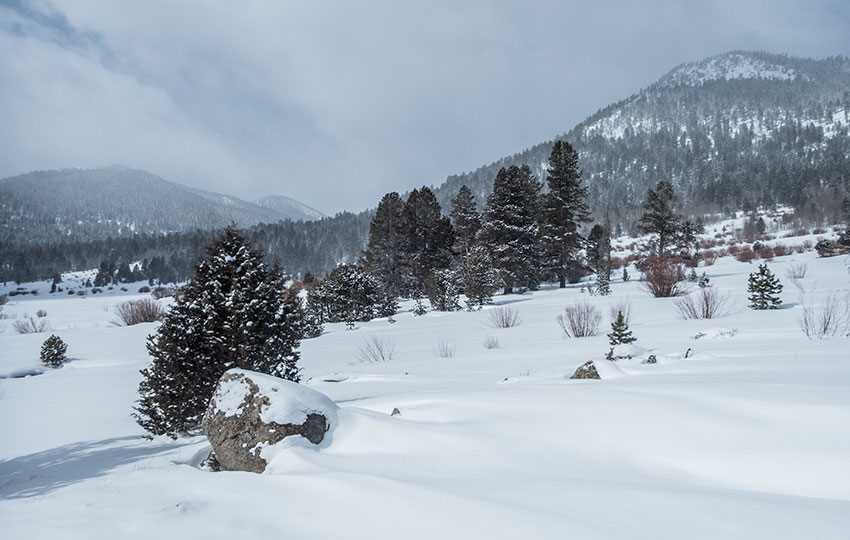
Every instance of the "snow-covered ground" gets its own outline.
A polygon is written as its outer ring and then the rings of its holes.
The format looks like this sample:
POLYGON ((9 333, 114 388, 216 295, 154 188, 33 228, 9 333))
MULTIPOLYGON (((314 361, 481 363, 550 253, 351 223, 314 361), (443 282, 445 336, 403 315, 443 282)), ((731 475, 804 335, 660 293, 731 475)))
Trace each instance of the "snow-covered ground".
MULTIPOLYGON (((3 312, 15 318, 45 309, 52 331, 68 342, 69 364, 38 376, 0 379, 0 537, 5 539, 64 538, 295 538, 299 539, 458 538, 847 539, 850 525, 850 339, 807 340, 796 321, 802 312, 796 287, 785 274, 791 266, 809 265, 802 283, 816 301, 850 290, 846 256, 820 260, 812 251, 775 258, 769 265, 784 285, 782 310, 757 312, 747 308, 746 281, 756 266, 725 257, 699 270, 734 301, 730 315, 714 320, 681 320, 670 299, 654 299, 642 290, 635 268, 630 282, 614 281, 612 297, 587 296, 577 286, 495 298, 497 306, 478 312, 399 314, 394 324, 379 319, 348 331, 343 324, 328 325, 326 335, 301 343, 305 384, 331 397, 340 408, 338 425, 318 449, 296 441, 277 452, 265 474, 205 472, 195 467, 210 450, 203 437, 146 440, 131 416, 141 369, 149 363, 144 341, 155 325, 113 326, 115 304, 144 295, 110 296, 31 295, 11 297, 3 312), (602 380, 568 380, 569 375, 588 359, 604 363, 612 304, 629 298, 632 330, 639 346, 658 356, 655 366, 626 361, 604 367, 602 380), (567 305, 585 298, 604 313, 598 337, 565 339, 555 319, 567 305), (362 363, 357 351, 371 339, 395 346, 392 360, 362 363), (515 308, 523 319, 515 328, 490 329, 488 316, 499 306, 515 308), (496 340, 499 348, 485 348, 484 342, 496 340), (454 356, 439 357, 440 345, 454 356)), ((11 318, 0 320, 0 376, 39 369, 39 349, 47 334, 18 335, 11 318)))

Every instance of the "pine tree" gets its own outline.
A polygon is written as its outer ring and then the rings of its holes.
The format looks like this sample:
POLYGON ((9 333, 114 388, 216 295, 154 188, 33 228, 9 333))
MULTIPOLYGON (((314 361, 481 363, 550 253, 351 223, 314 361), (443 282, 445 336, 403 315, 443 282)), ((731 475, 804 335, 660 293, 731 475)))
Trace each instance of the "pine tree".
POLYGON ((610 283, 609 279, 605 270, 600 270, 596 275, 596 293, 602 296, 606 296, 611 294, 610 283))
POLYGON ((403 217, 404 203, 398 193, 392 191, 383 197, 370 224, 368 245, 363 256, 363 266, 365 270, 374 276, 380 281, 384 293, 387 297, 396 298, 401 294, 403 287, 403 268, 404 248, 403 217))
POLYGON ((67 345, 62 339, 55 335, 51 335, 44 342, 41 349, 40 358, 42 363, 46 366, 54 368, 60 367, 66 360, 67 345))
POLYGON ((135 416, 139 424, 151 433, 174 435, 198 428, 218 378, 229 368, 243 368, 297 381, 299 376, 297 348, 304 332, 304 315, 299 298, 285 293, 284 278, 277 267, 264 264, 261 252, 253 249, 231 225, 208 250, 207 255, 196 267, 194 278, 185 286, 156 332, 148 338, 147 349, 153 360, 152 365, 141 371, 143 379, 139 387, 140 397, 135 416))
POLYGON ((765 264, 760 264, 757 272, 754 272, 749 275, 748 286, 750 305, 751 308, 757 310, 778 309, 782 302, 778 295, 782 290, 783 287, 776 276, 771 272, 765 264))
POLYGON ((368 321, 378 316, 388 316, 395 313, 397 306, 396 300, 383 294, 379 280, 357 265, 342 264, 336 267, 322 282, 307 293, 307 310, 321 322, 341 322, 368 321))
POLYGON ((476 235, 481 226, 481 216, 477 210, 473 194, 471 190, 464 184, 460 189, 456 198, 452 200, 450 215, 452 219, 456 236, 456 241, 458 245, 458 250, 462 255, 464 268, 468 271, 470 264, 470 251, 472 250, 476 235))
POLYGON ((617 319, 612 322, 612 332, 608 334, 609 342, 612 347, 622 344, 628 344, 637 340, 632 334, 628 327, 628 325, 625 321, 622 312, 618 311, 617 319))
POLYGON ((449 268, 453 259, 452 249, 455 237, 450 219, 442 215, 440 206, 432 190, 425 185, 421 189, 413 190, 404 205, 403 216, 404 249, 407 274, 406 292, 408 296, 425 294, 428 276, 434 271, 449 268))
POLYGON ((459 298, 459 293, 457 284, 458 278, 456 272, 450 269, 438 270, 432 273, 428 281, 428 296, 432 309, 436 311, 455 311, 460 309, 459 298))
POLYGON ((534 177, 529 167, 525 165, 521 167, 514 166, 500 169, 494 181, 493 190, 488 198, 484 214, 483 224, 477 238, 479 242, 487 247, 504 286, 504 294, 510 294, 516 289, 535 289, 540 283, 539 227, 537 220, 539 201, 540 184, 534 177))
POLYGON ((551 267, 558 276, 560 288, 565 288, 571 266, 580 266, 580 259, 578 253, 582 246, 582 239, 579 233, 582 223, 590 221, 589 207, 587 203, 588 189, 581 184, 582 173, 578 165, 578 154, 568 142, 559 140, 555 142, 549 160, 546 180, 549 190, 544 194, 541 211, 542 231, 542 242, 547 254, 547 266, 551 267))
POLYGON ((476 305, 479 309, 483 306, 492 303, 492 296, 502 286, 502 282, 497 271, 493 267, 492 260, 486 248, 482 246, 474 246, 470 252, 469 267, 463 274, 464 284, 464 292, 467 298, 466 302, 467 308, 471 311, 476 305))
POLYGON ((645 233, 658 235, 656 246, 658 256, 664 256, 668 247, 674 242, 676 233, 681 229, 682 218, 674 212, 673 206, 676 200, 671 182, 659 181, 655 189, 648 189, 647 198, 644 204, 645 213, 641 216, 639 223, 640 230, 645 233))
POLYGON ((587 264, 594 272, 598 272, 600 268, 600 264, 603 260, 604 232, 604 227, 597 223, 591 229, 587 237, 585 249, 587 264))
POLYGON ((630 280, 630 276, 627 269, 627 265, 623 267, 622 280, 623 282, 627 282, 630 280))

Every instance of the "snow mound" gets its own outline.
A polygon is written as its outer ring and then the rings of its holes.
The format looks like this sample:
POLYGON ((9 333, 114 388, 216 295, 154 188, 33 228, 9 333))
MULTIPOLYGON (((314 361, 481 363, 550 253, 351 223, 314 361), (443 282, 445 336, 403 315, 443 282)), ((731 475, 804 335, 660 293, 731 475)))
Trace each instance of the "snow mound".
POLYGON ((738 333, 738 329, 717 327, 699 331, 693 338, 693 339, 697 340, 705 338, 714 339, 729 339, 735 337, 738 333))

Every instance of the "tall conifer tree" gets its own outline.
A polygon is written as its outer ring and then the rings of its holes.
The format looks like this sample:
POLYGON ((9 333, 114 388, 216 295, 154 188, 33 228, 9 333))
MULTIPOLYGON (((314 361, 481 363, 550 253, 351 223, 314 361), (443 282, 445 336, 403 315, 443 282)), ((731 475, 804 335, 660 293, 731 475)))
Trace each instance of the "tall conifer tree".
POLYGON ((668 246, 674 243, 676 235, 681 229, 682 217, 674 212, 674 206, 676 199, 672 184, 666 181, 659 181, 655 189, 649 188, 647 195, 647 199, 644 204, 645 211, 638 222, 641 232, 658 235, 657 246, 657 256, 664 256, 668 246))
POLYGON ((493 190, 487 200, 482 227, 477 238, 490 252, 494 266, 504 284, 504 294, 513 293, 514 288, 535 288, 540 284, 539 258, 539 228, 537 219, 541 186, 527 165, 501 168, 494 181, 493 190))
POLYGON ((442 215, 440 206, 432 190, 425 185, 421 189, 413 190, 404 205, 403 214, 403 222, 405 262, 407 273, 407 295, 420 295, 425 293, 429 276, 433 271, 449 268, 453 259, 452 248, 455 238, 451 222, 448 217, 442 215))
POLYGON ((389 298, 396 298, 401 294, 403 287, 403 269, 404 245, 405 241, 403 229, 404 221, 403 217, 404 203, 398 193, 392 192, 384 195, 370 224, 368 245, 363 257, 363 267, 381 282, 384 294, 389 298))
POLYGON ((464 184, 460 189, 456 198, 452 200, 452 204, 450 215, 453 221, 458 247, 458 251, 462 254, 463 260, 463 264, 465 271, 469 269, 470 263, 470 253, 474 244, 475 236, 481 226, 481 216, 477 210, 473 194, 471 190, 464 184))
POLYGON ((590 221, 590 215, 587 201, 588 189, 581 184, 582 173, 579 169, 577 153, 568 142, 559 140, 555 142, 549 158, 548 171, 546 180, 549 190, 544 196, 541 213, 542 229, 542 241, 547 253, 547 264, 558 276, 560 287, 565 288, 570 267, 581 265, 578 253, 582 246, 582 239, 579 233, 582 223, 590 221))

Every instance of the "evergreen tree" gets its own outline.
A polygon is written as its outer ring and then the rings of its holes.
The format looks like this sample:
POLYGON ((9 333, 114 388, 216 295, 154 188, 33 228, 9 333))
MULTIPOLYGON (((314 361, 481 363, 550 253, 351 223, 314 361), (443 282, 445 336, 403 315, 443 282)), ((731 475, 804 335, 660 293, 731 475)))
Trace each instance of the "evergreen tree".
POLYGON ((612 347, 622 344, 628 344, 636 341, 636 338, 634 337, 629 329, 627 324, 624 319, 622 312, 618 311, 617 319, 612 322, 612 332, 608 334, 609 342, 612 347))
POLYGON ((384 293, 387 297, 396 298, 401 294, 403 287, 403 266, 404 248, 403 217, 404 203, 398 193, 392 192, 384 195, 370 224, 368 245, 363 256, 363 266, 365 270, 374 276, 380 281, 384 293))
POLYGON ((596 275, 596 293, 602 296, 606 296, 611 294, 610 283, 606 270, 599 270, 596 275))
POLYGON ((241 368, 299 381, 297 348, 304 332, 304 315, 299 298, 285 293, 284 279, 278 267, 264 264, 261 252, 254 249, 231 225, 208 250, 207 255, 196 267, 194 278, 185 286, 156 332, 148 338, 147 349, 153 360, 152 365, 141 371, 143 379, 139 387, 140 397, 135 416, 140 425, 153 434, 175 435, 198 427, 218 379, 228 369, 241 368))
POLYGON ((594 272, 598 272, 600 268, 600 262, 603 261, 603 251, 605 243, 604 238, 604 227, 600 224, 595 224, 591 229, 587 237, 585 246, 587 264, 594 272))
POLYGON ((582 246, 582 239, 578 231, 583 223, 591 220, 587 200, 588 193, 587 188, 581 185, 582 172, 578 169, 578 154, 568 142, 559 140, 555 142, 549 158, 548 171, 546 180, 549 190, 544 196, 541 211, 542 231, 542 242, 547 254, 547 265, 556 271, 561 289, 565 287, 570 266, 580 266, 578 252, 582 246))
POLYGON ((428 281, 428 296, 432 309, 436 311, 455 311, 460 309, 459 298, 459 293, 457 283, 458 280, 456 272, 450 269, 438 270, 432 273, 428 281))
POLYGON ((476 235, 481 226, 481 216, 477 210, 473 194, 467 186, 463 185, 460 189, 456 198, 452 200, 450 215, 453 221, 454 228, 459 251, 462 255, 464 268, 468 271, 470 264, 470 251, 472 250, 476 235))
POLYGON ((488 248, 494 265, 504 285, 504 294, 511 294, 515 288, 522 289, 527 288, 534 289, 540 284, 539 229, 537 221, 539 194, 541 185, 534 177, 529 167, 525 165, 521 167, 514 166, 500 169, 494 181, 493 190, 487 200, 482 227, 479 232, 477 240, 488 248))
POLYGON ((623 282, 627 282, 630 280, 630 276, 627 269, 627 265, 623 267, 622 280, 623 282))
POLYGON ((394 299, 383 294, 379 280, 356 265, 341 264, 333 270, 329 276, 307 293, 307 310, 322 323, 327 322, 368 321, 378 316, 389 316, 395 313, 397 305, 394 299))
POLYGON ((463 274, 464 291, 466 298, 467 309, 472 310, 477 305, 479 309, 483 306, 492 303, 492 296, 502 286, 502 282, 497 271, 493 267, 492 260, 486 248, 482 246, 474 246, 470 252, 469 259, 469 266, 463 274))
POLYGON ((766 264, 760 264, 757 272, 752 272, 749 276, 748 285, 749 298, 751 308, 757 310, 778 309, 782 302, 778 295, 782 290, 783 286, 779 282, 778 278, 769 270, 766 264))
POLYGON ((55 335, 51 335, 44 342, 41 349, 40 358, 42 363, 46 366, 54 368, 60 367, 66 360, 67 345, 62 339, 55 335))
POLYGON ((682 218, 674 212, 675 197, 672 184, 665 181, 659 181, 654 190, 649 188, 644 206, 645 212, 641 217, 639 223, 640 230, 645 233, 658 235, 656 246, 657 256, 664 256, 667 249, 674 240, 675 236, 681 229, 682 218))
POLYGON ((448 217, 442 216, 440 206, 432 190, 425 185, 421 189, 413 190, 404 205, 403 214, 403 222, 405 262, 407 273, 407 292, 409 296, 426 293, 428 276, 434 271, 449 268, 453 259, 452 248, 455 238, 451 222, 448 217))

